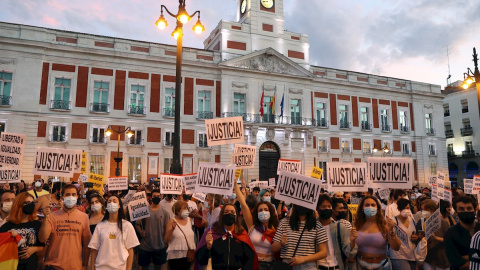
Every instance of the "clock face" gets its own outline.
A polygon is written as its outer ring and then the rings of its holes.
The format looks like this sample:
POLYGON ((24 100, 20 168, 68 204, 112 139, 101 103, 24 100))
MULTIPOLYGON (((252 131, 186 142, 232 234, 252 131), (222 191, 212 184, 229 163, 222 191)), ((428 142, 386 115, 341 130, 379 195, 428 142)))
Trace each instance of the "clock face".
POLYGON ((241 4, 241 12, 242 14, 245 13, 247 5, 247 0, 243 0, 241 4))
POLYGON ((262 6, 268 9, 272 8, 274 4, 274 0, 261 0, 261 2, 262 6))

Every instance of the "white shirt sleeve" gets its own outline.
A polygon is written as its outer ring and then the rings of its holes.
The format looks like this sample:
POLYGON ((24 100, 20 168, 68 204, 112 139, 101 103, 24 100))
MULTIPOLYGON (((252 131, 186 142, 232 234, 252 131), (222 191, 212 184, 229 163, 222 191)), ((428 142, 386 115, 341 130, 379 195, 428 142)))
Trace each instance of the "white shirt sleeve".
POLYGON ((99 250, 101 242, 100 240, 99 231, 98 229, 100 224, 97 224, 97 225, 92 236, 88 245, 88 247, 92 249, 99 250))
POLYGON ((125 241, 125 245, 126 249, 129 249, 137 246, 140 244, 136 235, 133 227, 129 222, 125 222, 124 221, 123 226, 125 226, 125 230, 124 233, 126 234, 125 241))

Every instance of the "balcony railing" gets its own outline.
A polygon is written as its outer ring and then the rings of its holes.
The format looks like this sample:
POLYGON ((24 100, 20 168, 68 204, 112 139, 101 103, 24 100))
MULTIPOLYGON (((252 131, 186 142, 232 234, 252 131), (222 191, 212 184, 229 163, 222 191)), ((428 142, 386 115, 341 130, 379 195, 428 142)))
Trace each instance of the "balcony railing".
POLYGON ((209 148, 208 143, 207 145, 207 141, 199 141, 198 143, 198 147, 201 148, 209 148))
POLYGON ((403 155, 411 155, 411 153, 409 149, 403 149, 403 153, 402 151, 403 155))
POLYGON ((316 119, 318 120, 314 120, 315 126, 321 128, 328 128, 329 126, 329 122, 325 119, 316 119))
MULTIPOLYGON (((223 114, 222 112, 222 117, 233 117, 242 116, 244 122, 248 121, 247 120, 247 113, 233 112, 224 112, 223 114)), ((249 122, 251 122, 250 120, 249 122)))
POLYGON ((363 148, 363 153, 366 154, 372 154, 372 150, 369 146, 368 148, 363 148))
POLYGON ((1 95, 0 96, 0 106, 11 106, 12 104, 12 98, 11 96, 1 95))
POLYGON ((164 142, 164 146, 171 147, 173 147, 173 139, 169 140, 165 140, 164 142))
POLYGON ((134 138, 130 138, 132 139, 128 139, 127 143, 129 144, 127 145, 136 146, 143 146, 144 144, 144 139, 134 138))
POLYGON ((461 135, 464 136, 468 136, 473 135, 473 128, 471 126, 467 126, 467 127, 461 129, 461 135))
POLYGON ((401 125, 400 128, 401 133, 407 134, 410 133, 410 128, 407 126, 405 126, 401 125))
POLYGON ((170 118, 176 117, 175 116, 175 109, 173 108, 164 108, 163 111, 163 117, 170 118))
POLYGON ((197 114, 197 119, 203 120, 206 119, 213 119, 213 112, 209 111, 198 111, 197 114))
POLYGON ((436 130, 433 128, 426 128, 426 133, 427 135, 431 135, 432 136, 436 134, 436 130))
POLYGON ((436 149, 429 149, 429 156, 436 156, 437 154, 437 153, 436 149))
POLYGON ((351 129, 351 122, 341 121, 339 123, 339 128, 342 129, 351 129))
POLYGON ((474 150, 472 149, 470 150, 462 151, 462 157, 474 157, 476 155, 474 150))
POLYGON ((341 150, 342 153, 352 153, 352 148, 350 147, 342 147, 341 150))
POLYGON ((448 110, 446 111, 444 111, 444 117, 446 117, 450 116, 450 111, 448 110))
POLYGON ((361 130, 364 131, 371 131, 372 129, 372 124, 371 124, 368 122, 362 121, 361 124, 361 130))
POLYGON ((51 100, 50 105, 50 109, 55 110, 71 110, 71 103, 70 101, 60 100, 51 100))
POLYGON ((233 117, 242 116, 244 123, 265 124, 288 125, 292 125, 309 126, 314 127, 316 123, 314 122, 316 121, 309 118, 297 117, 282 116, 282 117, 275 115, 269 115, 265 114, 262 116, 258 114, 238 113, 234 112, 224 112, 221 117, 233 117))
POLYGON ((91 136, 90 137, 90 143, 95 144, 105 144, 107 143, 106 138, 107 137, 91 136))
POLYGON ((325 146, 319 146, 318 149, 319 152, 326 153, 328 152, 328 147, 324 145, 325 146))
POLYGON ((447 157, 456 157, 456 155, 454 151, 447 151, 447 157))
POLYGON ((52 142, 62 142, 62 143, 67 141, 67 138, 65 134, 51 134, 49 138, 49 141, 52 142))
POLYGON ((98 103, 93 102, 90 106, 90 111, 96 113, 106 113, 110 112, 110 104, 104 103, 98 103))
POLYGON ((453 130, 445 130, 445 134, 446 138, 452 138, 454 137, 454 133, 453 130))
POLYGON ((128 114, 133 115, 146 115, 146 108, 147 107, 143 106, 130 105, 129 107, 128 114))
POLYGON ((391 132, 392 130, 391 131, 391 126, 387 125, 382 125, 382 132, 391 132))
POLYGON ((462 113, 468 113, 469 111, 469 110, 468 106, 464 106, 466 107, 462 107, 462 113))

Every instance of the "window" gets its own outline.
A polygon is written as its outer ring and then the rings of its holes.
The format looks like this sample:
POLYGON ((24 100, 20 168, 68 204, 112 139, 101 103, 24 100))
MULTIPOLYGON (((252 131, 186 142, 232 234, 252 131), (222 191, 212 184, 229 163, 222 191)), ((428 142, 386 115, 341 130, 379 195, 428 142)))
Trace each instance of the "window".
POLYGON ((103 127, 93 127, 92 129, 91 142, 94 143, 106 143, 105 130, 107 130, 103 127))
POLYGON ((326 103, 322 102, 321 102, 316 102, 316 123, 318 127, 327 127, 326 105, 326 103))
POLYGON ((392 143, 391 142, 383 141, 383 155, 389 155, 393 154, 393 148, 391 147, 392 143))
POLYGON ((90 158, 90 173, 101 175, 104 175, 105 161, 105 156, 103 155, 91 155, 90 158))
POLYGON ((134 135, 129 138, 127 136, 128 144, 131 145, 143 145, 142 130, 132 130, 133 134, 134 135))
POLYGON ((446 117, 450 116, 449 105, 450 104, 445 104, 443 105, 444 107, 444 117, 446 117))
POLYGON ((299 125, 302 123, 301 114, 301 100, 299 99, 291 99, 290 102, 291 123, 292 124, 299 125))
POLYGON ((145 86, 141 85, 137 84, 139 85, 131 85, 130 100, 129 114, 139 115, 143 115, 146 114, 145 105, 145 86))
POLYGON ((197 114, 199 119, 212 119, 213 117, 213 113, 211 110, 211 92, 209 91, 199 91, 198 94, 197 102, 198 114, 197 114))
POLYGON ((461 99, 462 113, 468 113, 469 111, 468 101, 467 99, 463 99, 462 101, 461 99))
POLYGON ((165 134, 165 146, 173 146, 173 136, 174 132, 168 131, 165 134))
POLYGON ((402 153, 406 155, 410 155, 410 143, 408 142, 402 142, 402 153))
POLYGON ((404 133, 408 133, 409 132, 408 123, 408 116, 407 111, 403 111, 401 109, 399 113, 400 115, 399 119, 400 127, 400 131, 404 133))
POLYGON ((205 133, 199 133, 198 136, 198 147, 201 148, 208 148, 207 137, 205 133))
POLYGON ((437 152, 436 154, 436 145, 433 143, 429 143, 429 155, 432 156, 436 156, 437 152))
POLYGON ((381 109, 380 120, 381 118, 381 125, 382 131, 386 132, 390 132, 391 130, 390 126, 389 125, 389 111, 386 109, 381 109))
POLYGON ((434 135, 435 133, 435 131, 433 127, 433 119, 432 113, 426 113, 425 115, 426 133, 429 135, 434 135))
POLYGON ((13 74, 3 71, 1 72, 0 73, 0 105, 5 106, 12 106, 11 97, 12 75, 13 74))
POLYGON ((465 151, 468 153, 470 153, 474 151, 473 149, 473 145, 472 141, 465 141, 465 151))
POLYGON ((93 101, 91 109, 91 111, 96 112, 109 112, 108 96, 109 94, 109 83, 107 82, 99 81, 95 81, 94 84, 94 92, 93 101))
POLYGON ((327 162, 321 161, 319 163, 319 169, 320 167, 323 171, 321 179, 322 181, 326 181, 327 179, 327 162))
POLYGON ((461 128, 461 135, 464 136, 468 136, 473 135, 473 128, 472 128, 470 123, 470 119, 466 118, 468 119, 463 119, 463 128, 461 128))
POLYGON ((342 139, 341 143, 341 147, 342 153, 351 153, 351 149, 352 151, 350 144, 350 140, 348 139, 342 139))
POLYGON ((326 139, 319 139, 318 142, 318 151, 321 152, 328 152, 328 148, 327 141, 326 139))
POLYGON ((447 146, 447 153, 449 156, 454 155, 453 143, 448 143, 447 146))
POLYGON ((346 129, 350 128, 348 114, 348 105, 341 104, 340 106, 339 104, 339 118, 340 128, 346 129))
POLYGON ((430 165, 430 175, 435 176, 437 175, 436 163, 435 162, 431 162, 430 165))
POLYGON ((128 176, 129 182, 135 183, 140 182, 141 182, 141 172, 142 174, 141 167, 141 157, 129 157, 128 162, 128 176))
POLYGON ((52 101, 51 100, 51 104, 50 108, 52 109, 63 110, 69 110, 71 109, 70 102, 71 80, 72 79, 68 79, 61 77, 63 78, 55 78, 55 86, 54 97, 52 101))
POLYGON ((164 173, 170 173, 170 167, 173 162, 173 158, 164 158, 164 173))
POLYGON ((367 153, 368 154, 372 153, 371 141, 369 140, 363 140, 363 153, 367 153))
POLYGON ((244 116, 245 112, 246 112, 245 101, 245 94, 235 93, 234 94, 234 115, 232 116, 244 116))
POLYGON ((264 112, 262 121, 266 123, 274 123, 274 118, 273 111, 271 105, 271 104, 273 97, 268 96, 264 96, 263 105, 263 112, 264 112))
POLYGON ((58 125, 54 124, 53 126, 52 124, 52 129, 50 141, 55 142, 66 142, 67 140, 67 127, 64 125, 58 125))
POLYGON ((369 107, 361 107, 360 111, 361 113, 361 129, 364 130, 371 130, 370 124, 369 121, 369 107))
POLYGON ((166 88, 165 90, 164 117, 175 117, 175 88, 166 88))

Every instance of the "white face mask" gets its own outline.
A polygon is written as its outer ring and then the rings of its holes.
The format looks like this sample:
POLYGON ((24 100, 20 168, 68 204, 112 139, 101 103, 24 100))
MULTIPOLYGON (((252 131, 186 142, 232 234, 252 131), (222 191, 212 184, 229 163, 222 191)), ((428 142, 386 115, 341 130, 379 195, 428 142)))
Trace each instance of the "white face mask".
POLYGON ((117 213, 119 209, 119 205, 116 203, 112 202, 107 205, 107 210, 108 212, 114 214, 112 213, 117 213))
POLYGON ((69 209, 73 208, 76 205, 77 201, 77 197, 69 196, 70 197, 65 197, 64 200, 64 205, 69 209))
POLYGON ((184 218, 187 218, 189 215, 189 211, 188 210, 184 210, 184 212, 183 210, 181 214, 182 218, 186 219, 184 218))
POLYGON ((451 214, 449 215, 454 215, 455 213, 455 211, 452 207, 449 212, 451 214))
POLYGON ((431 215, 432 214, 428 211, 422 210, 422 216, 424 219, 428 219, 431 215))
POLYGON ((95 204, 91 205, 91 210, 94 212, 98 212, 102 209, 102 205, 100 204, 95 204))
POLYGON ((41 182, 37 182, 39 181, 35 182, 35 187, 37 187, 37 188, 42 186, 41 182))
POLYGON ((402 210, 400 214, 401 214, 401 216, 405 218, 411 215, 411 211, 409 209, 405 209, 403 210, 402 210))
POLYGON ((8 213, 11 211, 11 208, 13 204, 13 202, 5 202, 4 204, 3 202, 2 210, 3 212, 8 213))

